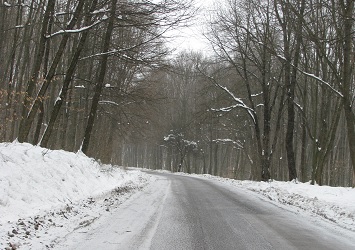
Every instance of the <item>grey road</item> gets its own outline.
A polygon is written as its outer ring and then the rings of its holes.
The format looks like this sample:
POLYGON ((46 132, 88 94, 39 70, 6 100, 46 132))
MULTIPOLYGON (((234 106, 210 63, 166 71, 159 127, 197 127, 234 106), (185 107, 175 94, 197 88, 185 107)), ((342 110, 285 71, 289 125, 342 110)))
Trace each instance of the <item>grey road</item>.
POLYGON ((307 250, 314 249, 355 249, 355 233, 353 233, 354 238, 349 238, 337 231, 332 230, 322 223, 313 222, 308 218, 303 217, 256 198, 242 191, 230 191, 207 180, 173 175, 167 175, 171 182, 171 196, 165 202, 166 209, 163 213, 152 241, 151 249, 214 249, 218 250, 227 249, 302 249, 307 250))
POLYGON ((273 249, 336 250, 355 249, 355 232, 342 229, 318 218, 300 213, 291 212, 272 204, 249 192, 223 186, 211 181, 198 178, 160 173, 152 173, 158 178, 153 186, 134 196, 108 217, 99 221, 83 231, 74 233, 67 239, 70 244, 63 247, 67 249, 112 249, 195 250, 204 249, 227 250, 235 249, 246 250, 273 249))

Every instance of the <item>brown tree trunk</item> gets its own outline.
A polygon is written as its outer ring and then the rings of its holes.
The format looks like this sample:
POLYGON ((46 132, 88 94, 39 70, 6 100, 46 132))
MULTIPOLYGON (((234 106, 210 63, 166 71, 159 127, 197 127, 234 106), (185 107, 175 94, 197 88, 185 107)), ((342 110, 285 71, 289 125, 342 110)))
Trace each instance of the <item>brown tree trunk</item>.
MULTIPOLYGON (((49 85, 55 74, 55 72, 66 47, 68 39, 69 39, 70 35, 69 33, 64 33, 61 41, 48 73, 46 76, 38 94, 32 106, 28 115, 24 118, 22 123, 20 126, 19 141, 22 142, 26 141, 32 125, 35 117, 45 94, 47 90, 49 85)), ((65 29, 67 30, 73 29, 82 11, 85 2, 84 0, 80 0, 76 8, 72 18, 65 29)), ((50 20, 48 18, 47 22, 50 20)), ((51 1, 53 0, 49 0, 49 2, 51 1)))
POLYGON ((292 57, 291 44, 291 35, 292 23, 291 19, 289 19, 292 15, 290 10, 291 6, 290 3, 282 3, 281 6, 283 12, 281 17, 278 11, 277 1, 274 2, 276 14, 283 31, 284 55, 286 60, 285 71, 285 80, 286 84, 287 96, 287 125, 285 141, 286 145, 286 151, 288 164, 289 176, 289 180, 297 179, 296 162, 294 148, 294 140, 295 118, 295 109, 294 105, 295 93, 295 89, 297 81, 297 69, 299 61, 300 55, 300 51, 302 39, 302 35, 303 15, 305 7, 305 0, 302 0, 300 8, 297 14, 297 22, 293 30, 295 35, 296 40, 294 54, 292 57))
POLYGON ((44 15, 42 22, 42 26, 39 41, 37 48, 36 57, 33 69, 29 82, 28 82, 22 107, 22 116, 19 129, 18 142, 26 142, 29 131, 28 124, 27 110, 30 104, 33 93, 35 89, 35 86, 39 78, 41 65, 42 63, 45 50, 46 42, 47 42, 46 35, 51 14, 54 10, 56 0, 48 0, 44 15))
POLYGON ((39 138, 41 130, 42 124, 44 117, 44 107, 43 102, 41 102, 39 110, 40 110, 39 114, 38 115, 37 123, 34 135, 33 143, 34 145, 38 144, 39 140, 39 138))
POLYGON ((109 51, 111 38, 113 32, 117 0, 112 0, 111 13, 110 19, 106 30, 102 52, 103 53, 102 58, 100 63, 100 67, 96 85, 94 90, 94 94, 87 124, 81 149, 84 154, 87 154, 88 152, 90 141, 91 136, 95 119, 102 90, 104 86, 104 83, 108 60, 109 55, 106 53, 109 51))
POLYGON ((343 59, 344 60, 343 69, 343 89, 342 87, 343 101, 345 114, 347 129, 348 140, 351 160, 352 165, 354 174, 355 174, 355 116, 352 110, 353 103, 351 87, 352 83, 353 57, 353 24, 354 0, 340 0, 343 11, 344 25, 343 59))
MULTIPOLYGON (((70 65, 66 73, 62 88, 60 92, 60 96, 56 101, 52 110, 49 122, 42 139, 40 145, 47 148, 49 139, 54 127, 54 123, 55 123, 59 114, 60 109, 63 103, 66 99, 69 88, 69 85, 73 76, 81 53, 85 45, 89 32, 88 30, 83 32, 78 45, 70 63, 70 65)), ((91 19, 91 15, 88 14, 83 25, 88 26, 92 23, 91 19)), ((90 9, 90 14, 95 8, 98 0, 93 0, 90 9)))

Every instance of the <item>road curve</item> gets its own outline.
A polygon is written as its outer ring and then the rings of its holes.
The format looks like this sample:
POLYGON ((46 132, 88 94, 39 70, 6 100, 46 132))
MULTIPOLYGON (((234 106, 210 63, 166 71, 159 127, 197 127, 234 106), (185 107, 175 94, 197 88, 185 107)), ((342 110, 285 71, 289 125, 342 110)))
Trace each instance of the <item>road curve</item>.
POLYGON ((171 250, 247 250, 276 249, 284 250, 293 249, 316 250, 355 249, 355 233, 338 227, 330 223, 323 221, 318 218, 294 213, 272 204, 249 191, 244 191, 237 188, 230 188, 206 179, 170 174, 149 172, 157 177, 156 183, 149 188, 135 195, 108 217, 101 219, 82 231, 75 232, 68 236, 67 242, 61 245, 63 249, 111 249, 130 250, 134 249, 171 250))

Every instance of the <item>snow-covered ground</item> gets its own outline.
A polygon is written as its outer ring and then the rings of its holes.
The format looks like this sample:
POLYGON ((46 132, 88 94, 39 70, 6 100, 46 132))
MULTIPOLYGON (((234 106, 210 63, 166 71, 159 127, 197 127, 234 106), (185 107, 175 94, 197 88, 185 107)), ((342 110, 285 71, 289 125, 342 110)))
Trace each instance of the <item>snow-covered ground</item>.
POLYGON ((24 143, 0 143, 0 249, 44 249, 54 247, 56 238, 62 238, 67 234, 76 229, 87 225, 112 209, 118 206, 134 192, 144 187, 152 177, 139 171, 126 171, 115 166, 101 165, 93 159, 87 157, 81 153, 72 153, 59 150, 50 150, 24 143))
MULTIPOLYGON (((136 169, 125 170, 116 166, 102 165, 80 153, 71 153, 59 150, 54 151, 23 143, 0 143, 0 249, 41 249, 56 248, 56 244, 77 229, 84 228, 100 218, 106 217, 117 208, 122 208, 121 204, 135 193, 139 193, 152 185, 157 178, 136 169)), ((350 188, 319 186, 313 186, 309 184, 288 182, 263 182, 241 181, 205 175, 189 175, 196 178, 204 178, 220 185, 227 186, 230 190, 234 188, 243 189, 247 192, 254 193, 265 200, 293 211, 301 215, 305 213, 321 219, 330 221, 335 227, 339 226, 355 232, 355 188, 350 188)))

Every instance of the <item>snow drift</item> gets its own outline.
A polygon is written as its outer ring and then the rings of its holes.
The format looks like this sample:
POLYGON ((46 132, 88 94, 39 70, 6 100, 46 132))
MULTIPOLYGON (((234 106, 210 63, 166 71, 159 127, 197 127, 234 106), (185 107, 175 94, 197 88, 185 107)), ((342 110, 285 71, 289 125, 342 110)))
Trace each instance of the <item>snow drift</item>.
POLYGON ((29 216, 44 210, 48 210, 67 203, 71 203, 86 197, 96 197, 119 187, 130 185, 135 185, 140 181, 138 172, 126 172, 121 169, 108 166, 102 166, 95 160, 87 157, 81 153, 72 153, 61 150, 50 150, 24 143, 0 143, 0 223, 11 220, 17 220, 19 216, 29 216))
MULTIPOLYGON (((50 237, 43 235, 48 234, 48 228, 58 228, 51 231, 62 230, 62 235, 73 229, 99 217, 102 211, 107 211, 122 202, 121 196, 130 191, 139 189, 148 183, 149 176, 139 171, 126 171, 118 167, 109 165, 103 165, 81 153, 73 153, 60 150, 51 150, 25 143, 0 143, 0 249, 17 249, 18 246, 27 244, 26 248, 37 249, 42 245, 33 245, 37 238, 50 237)), ((52 239, 57 236, 53 235, 52 239)))

